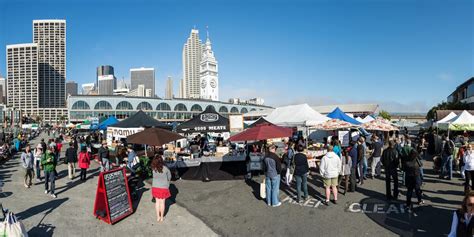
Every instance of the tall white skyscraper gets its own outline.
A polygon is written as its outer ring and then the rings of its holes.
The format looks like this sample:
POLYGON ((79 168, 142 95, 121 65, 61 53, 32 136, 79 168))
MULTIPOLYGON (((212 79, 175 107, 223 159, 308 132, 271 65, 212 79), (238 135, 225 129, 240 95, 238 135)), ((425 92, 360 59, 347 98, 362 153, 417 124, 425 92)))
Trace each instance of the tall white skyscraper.
POLYGON ((37 43, 39 49, 38 53, 39 81, 39 107, 44 108, 64 108, 66 105, 66 93, 65 89, 66 73, 66 20, 33 20, 33 43, 37 43))
POLYGON ((166 83, 165 92, 165 99, 173 99, 173 81, 171 77, 172 76, 168 76, 166 83))
POLYGON ((38 53, 39 49, 38 44, 33 43, 23 44, 7 45, 7 106, 21 110, 23 115, 33 115, 39 104, 38 88, 39 80, 38 69, 39 65, 38 60, 38 53))
POLYGON ((0 93, 1 93, 0 98, 0 104, 6 104, 6 79, 2 76, 0 76, 0 88, 1 86, 0 93))
POLYGON ((184 83, 184 79, 180 79, 179 82, 178 98, 185 98, 184 96, 185 92, 184 83))
POLYGON ((203 99, 218 101, 219 100, 218 93, 218 63, 215 58, 214 53, 212 50, 212 46, 211 42, 209 38, 209 33, 207 33, 207 37, 205 45, 203 45, 203 49, 200 66, 200 82, 201 86, 200 93, 200 97, 203 99))
POLYGON ((116 77, 113 75, 101 75, 103 76, 98 76, 98 94, 101 95, 113 95, 113 91, 116 89, 116 77))
POLYGON ((196 29, 192 29, 189 37, 183 47, 182 59, 183 61, 183 81, 184 93, 183 98, 200 98, 200 66, 202 54, 202 48, 201 41, 199 37, 199 31, 196 29))

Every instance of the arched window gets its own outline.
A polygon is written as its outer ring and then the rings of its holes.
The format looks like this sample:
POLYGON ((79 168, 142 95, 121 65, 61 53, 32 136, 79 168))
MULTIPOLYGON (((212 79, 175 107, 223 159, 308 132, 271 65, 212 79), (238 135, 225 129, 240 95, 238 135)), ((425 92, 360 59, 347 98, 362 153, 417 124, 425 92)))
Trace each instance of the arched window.
POLYGON ((202 112, 202 107, 200 105, 196 104, 195 104, 191 107, 191 111, 194 112, 202 112))
POLYGON ((94 110, 112 110, 112 107, 110 103, 106 101, 101 101, 97 102, 94 108, 94 110))
POLYGON ((145 102, 141 102, 139 105, 138 103, 137 110, 153 110, 153 108, 150 103, 143 101, 145 102))
POLYGON ((220 106, 219 113, 228 113, 228 111, 227 107, 223 106, 221 108, 220 106))
POLYGON ((174 111, 187 111, 187 109, 185 105, 181 103, 177 104, 174 108, 174 111))
POLYGON ((86 110, 90 110, 90 107, 87 102, 83 101, 78 101, 73 104, 72 109, 86 110))
POLYGON ((117 110, 133 110, 133 107, 129 102, 125 101, 121 101, 121 102, 117 104, 116 109, 117 110))
POLYGON ((211 109, 215 111, 216 111, 215 107, 212 105, 208 105, 206 108, 206 110, 210 108, 211 109))
POLYGON ((169 104, 162 102, 164 103, 160 103, 157 107, 156 110, 161 111, 171 111, 171 108, 169 104))
POLYGON ((234 107, 232 107, 230 113, 239 113, 239 112, 238 108, 234 107))
POLYGON ((242 114, 244 114, 248 112, 247 108, 242 108, 241 111, 242 114))
POLYGON ((257 111, 255 110, 257 109, 253 108, 249 111, 257 111))

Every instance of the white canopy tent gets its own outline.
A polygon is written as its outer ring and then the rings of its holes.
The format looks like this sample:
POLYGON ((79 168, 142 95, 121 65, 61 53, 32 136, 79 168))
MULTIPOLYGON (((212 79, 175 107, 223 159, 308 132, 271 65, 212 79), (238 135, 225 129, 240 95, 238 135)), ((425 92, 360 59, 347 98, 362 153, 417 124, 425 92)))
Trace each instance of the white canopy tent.
POLYGON ((438 127, 442 129, 447 129, 453 131, 464 131, 462 130, 469 131, 474 131, 474 116, 465 110, 462 113, 451 119, 443 123, 438 123, 438 127))
POLYGON ((450 112, 448 115, 435 123, 437 127, 438 126, 441 124, 446 124, 444 125, 440 125, 443 126, 449 126, 447 125, 448 121, 449 121, 457 116, 454 112, 450 112))
POLYGON ((362 119, 361 117, 357 117, 356 120, 364 124, 365 123, 370 122, 374 120, 375 120, 372 116, 368 115, 366 117, 362 119))
POLYGON ((294 105, 279 107, 272 111, 265 119, 272 123, 276 125, 288 127, 296 127, 298 126, 303 127, 314 126, 322 123, 330 119, 329 118, 321 114, 313 109, 307 104, 302 104, 298 105, 294 105))

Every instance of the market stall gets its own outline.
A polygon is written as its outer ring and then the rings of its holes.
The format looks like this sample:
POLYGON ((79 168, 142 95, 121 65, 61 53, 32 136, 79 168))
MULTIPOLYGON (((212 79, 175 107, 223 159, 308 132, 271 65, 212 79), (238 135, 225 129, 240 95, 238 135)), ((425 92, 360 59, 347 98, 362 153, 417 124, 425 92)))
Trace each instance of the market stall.
POLYGON ((355 125, 359 125, 362 123, 360 122, 346 114, 341 110, 337 106, 332 112, 327 115, 328 118, 337 119, 350 123, 355 125))
POLYGON ((206 110, 189 120, 177 126, 177 132, 182 133, 197 133, 218 132, 229 132, 229 119, 221 115, 215 111, 213 107, 207 107, 206 110))
POLYGON ((465 110, 462 113, 444 123, 438 123, 438 127, 441 129, 446 129, 449 131, 474 131, 474 116, 465 110))

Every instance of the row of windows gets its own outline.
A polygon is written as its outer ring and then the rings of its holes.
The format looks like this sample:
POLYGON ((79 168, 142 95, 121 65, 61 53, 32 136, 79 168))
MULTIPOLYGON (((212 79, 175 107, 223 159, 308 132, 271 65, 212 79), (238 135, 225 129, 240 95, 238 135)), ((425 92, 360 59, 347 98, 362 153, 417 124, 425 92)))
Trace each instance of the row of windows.
MULTIPOLYGON (((156 108, 156 110, 161 111, 180 111, 187 112, 188 110, 184 104, 180 103, 175 106, 173 110, 171 110, 171 106, 166 103, 160 103, 156 108)), ((99 101, 94 105, 94 110, 113 110, 112 106, 109 102, 105 101, 99 101)), ((72 109, 75 110, 90 110, 90 107, 88 103, 84 101, 78 101, 73 104, 72 109)), ((126 101, 122 101, 116 105, 116 110, 133 110, 132 104, 126 101)), ((147 102, 141 102, 136 109, 139 110, 143 110, 147 111, 150 110, 154 110, 151 104, 147 102)), ((238 107, 231 107, 230 113, 245 113, 249 112, 247 108, 243 108, 239 111, 238 107)), ((196 104, 191 107, 190 112, 202 112, 203 110, 201 106, 196 104)), ((220 113, 229 113, 228 107, 222 106, 218 109, 220 113)), ((212 107, 215 111, 216 109, 214 106, 210 105, 206 108, 212 107)), ((255 109, 251 109, 250 111, 255 111, 255 109)))

